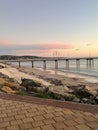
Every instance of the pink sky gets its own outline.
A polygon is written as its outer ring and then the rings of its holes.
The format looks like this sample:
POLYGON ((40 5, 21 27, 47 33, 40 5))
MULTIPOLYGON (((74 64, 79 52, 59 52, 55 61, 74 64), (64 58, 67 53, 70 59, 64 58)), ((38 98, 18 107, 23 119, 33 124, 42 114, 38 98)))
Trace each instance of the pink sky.
POLYGON ((13 45, 13 42, 10 40, 0 40, 0 46, 9 46, 13 45))
POLYGON ((96 56, 98 54, 97 47, 98 45, 97 44, 95 45, 90 43, 85 45, 79 46, 81 47, 77 46, 73 46, 75 45, 71 43, 58 43, 60 42, 52 43, 47 43, 33 44, 33 43, 28 45, 24 45, 20 44, 22 45, 17 44, 11 40, 0 40, 0 47, 1 51, 4 50, 6 55, 7 52, 7 54, 20 55, 28 55, 43 56, 59 56, 72 57, 83 56, 87 56, 91 55, 92 56, 96 56))
POLYGON ((61 55, 62 52, 62 55, 65 50, 69 50, 73 48, 73 45, 71 44, 57 43, 52 43, 54 44, 50 43, 52 44, 39 44, 35 45, 33 44, 31 49, 26 49, 12 50, 12 54, 13 53, 16 55, 30 55, 45 56, 52 56, 55 55, 53 56, 61 55), (34 49, 33 47, 34 45, 34 49))

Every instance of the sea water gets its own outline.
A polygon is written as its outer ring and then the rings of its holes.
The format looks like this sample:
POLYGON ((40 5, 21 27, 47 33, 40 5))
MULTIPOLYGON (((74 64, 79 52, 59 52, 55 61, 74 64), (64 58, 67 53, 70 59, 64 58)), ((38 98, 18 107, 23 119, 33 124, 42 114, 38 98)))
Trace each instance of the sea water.
MULTIPOLYGON (((94 62, 94 66, 88 67, 87 66, 87 61, 85 60, 80 60, 80 65, 78 68, 76 65, 76 60, 70 60, 69 63, 69 68, 66 68, 66 61, 65 60, 59 61, 58 62, 58 70, 63 72, 66 73, 74 73, 78 74, 87 75, 91 76, 98 77, 98 59, 95 59, 94 62)), ((52 70, 56 69, 55 68, 55 61, 46 61, 46 68, 52 70)), ((34 61, 34 67, 37 68, 43 68, 43 61, 34 61)), ((31 62, 21 62, 21 66, 27 66, 32 67, 32 66, 31 62)), ((18 63, 13 62, 12 64, 18 65, 18 63)))

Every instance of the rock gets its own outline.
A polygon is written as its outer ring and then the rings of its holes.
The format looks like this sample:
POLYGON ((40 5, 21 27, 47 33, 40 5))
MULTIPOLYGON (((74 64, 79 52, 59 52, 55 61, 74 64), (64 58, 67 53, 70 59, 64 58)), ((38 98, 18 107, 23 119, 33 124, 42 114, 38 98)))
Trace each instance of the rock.
POLYGON ((22 81, 21 86, 25 87, 27 91, 33 91, 39 93, 37 92, 42 92, 46 91, 46 87, 40 83, 31 79, 22 79, 22 81))
POLYGON ((52 92, 57 93, 62 95, 62 96, 66 94, 64 93, 66 93, 70 90, 66 87, 68 86, 56 86, 50 85, 49 87, 49 91, 52 92))
POLYGON ((64 91, 68 92, 69 90, 70 89, 66 86, 63 86, 64 90, 64 91))
POLYGON ((97 94, 97 91, 94 89, 92 88, 94 87, 86 86, 85 85, 85 90, 94 96, 98 95, 97 94))
POLYGON ((67 87, 71 90, 76 90, 74 89, 79 90, 85 89, 83 88, 86 86, 82 85, 68 85, 67 87))
POLYGON ((56 85, 57 86, 63 86, 63 84, 61 80, 53 78, 45 78, 41 76, 39 77, 42 78, 46 80, 52 84, 56 85))
POLYGON ((95 100, 98 105, 98 95, 95 99, 95 100))
POLYGON ((89 100, 89 104, 97 105, 97 102, 94 100, 89 100))
POLYGON ((22 87, 17 83, 11 82, 13 83, 9 82, 5 82, 5 85, 9 87, 13 90, 18 90, 22 87))
POLYGON ((38 93, 40 92, 44 92, 45 90, 45 88, 43 87, 33 87, 31 91, 38 93))
POLYGON ((65 97, 64 99, 62 96, 61 101, 65 101, 65 97))
POLYGON ((56 85, 56 86, 60 86, 63 85, 61 80, 55 79, 51 79, 50 83, 56 85))
POLYGON ((67 95, 67 93, 65 97, 64 97, 66 101, 74 101, 75 96, 73 95, 67 95))
POLYGON ((71 94, 73 94, 77 97, 81 99, 82 98, 88 98, 93 95, 91 94, 87 91, 84 89, 82 90, 73 90, 75 91, 71 94))
POLYGON ((2 78, 0 78, 0 87, 1 87, 5 84, 5 80, 2 78))
POLYGON ((98 96, 97 95, 96 100, 98 100, 98 96))
POLYGON ((0 72, 0 78, 10 78, 8 76, 3 74, 0 72))
POLYGON ((77 88, 79 90, 83 90, 85 87, 85 85, 78 85, 77 88))
POLYGON ((16 92, 14 91, 10 88, 7 86, 3 86, 1 89, 2 91, 8 93, 8 94, 12 94, 16 92))
POLYGON ((89 100, 86 98, 84 98, 82 99, 83 103, 88 103, 89 100))
POLYGON ((38 83, 38 82, 31 79, 21 79, 22 81, 21 86, 28 87, 28 86, 31 87, 29 86, 34 87, 40 87, 41 85, 41 83, 38 83))
POLYGON ((0 65, 0 69, 1 69, 6 67, 4 65, 0 65))
POLYGON ((76 97, 72 100, 75 102, 80 103, 81 100, 78 98, 76 97))
POLYGON ((67 92, 70 93, 74 93, 74 90, 71 90, 71 89, 67 92))
MULTIPOLYGON (((26 91, 26 88, 22 86, 17 90, 20 91, 26 91)), ((13 88, 13 90, 14 90, 14 89, 13 88)))

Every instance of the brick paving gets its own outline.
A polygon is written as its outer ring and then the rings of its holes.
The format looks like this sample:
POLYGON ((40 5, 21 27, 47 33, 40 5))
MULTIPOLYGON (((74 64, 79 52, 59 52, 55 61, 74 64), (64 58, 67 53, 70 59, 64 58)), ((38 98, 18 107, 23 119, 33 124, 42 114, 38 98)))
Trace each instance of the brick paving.
POLYGON ((38 98, 27 97, 17 96, 5 94, 4 95, 0 94, 0 130, 98 130, 98 110, 97 112, 98 107, 96 106, 88 105, 84 105, 80 104, 77 108, 77 104, 71 103, 69 106, 71 105, 71 107, 66 106, 66 101, 64 106, 64 102, 56 101, 52 100, 39 99, 39 103, 37 102, 36 102, 38 98), (40 102, 43 100, 43 104, 40 102), (90 112, 90 107, 92 108, 90 112), (56 107, 56 103, 58 104, 56 107), (77 109, 75 107, 76 105, 77 109), (54 103, 55 105, 52 104, 54 103), (73 109, 72 107, 73 104, 73 109), (78 109, 79 106, 79 111, 78 109), (85 107, 85 112, 84 110, 85 107), (95 112, 94 110, 95 107, 95 112), (81 107, 81 111, 80 109, 81 107))

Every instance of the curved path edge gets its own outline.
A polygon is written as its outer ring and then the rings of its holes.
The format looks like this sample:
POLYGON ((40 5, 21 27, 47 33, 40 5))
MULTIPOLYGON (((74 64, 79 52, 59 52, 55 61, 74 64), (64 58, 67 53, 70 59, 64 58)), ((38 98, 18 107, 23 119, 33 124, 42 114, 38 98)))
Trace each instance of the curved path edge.
POLYGON ((89 112, 94 113, 98 113, 98 106, 96 105, 91 105, 87 104, 77 103, 67 101, 63 101, 50 99, 41 98, 28 96, 23 96, 11 94, 7 94, 1 93, 0 96, 1 99, 11 100, 16 101, 24 102, 34 104, 45 105, 59 107, 64 108, 73 109, 81 111, 89 112))

